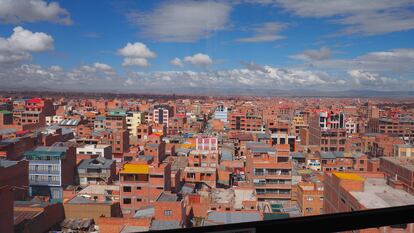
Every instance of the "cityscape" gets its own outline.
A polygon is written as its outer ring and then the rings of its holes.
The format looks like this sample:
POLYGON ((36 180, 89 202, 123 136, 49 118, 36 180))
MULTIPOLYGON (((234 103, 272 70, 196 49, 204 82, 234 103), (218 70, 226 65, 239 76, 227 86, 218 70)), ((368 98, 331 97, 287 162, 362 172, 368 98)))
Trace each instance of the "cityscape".
POLYGON ((73 233, 194 232, 326 232, 397 233, 414 231, 414 75, 414 2, 410 0, 345 1, 255 0, 176 0, 172 1, 116 0, 89 1, 23 0, 0 0, 0 232, 44 233, 49 232, 73 233))

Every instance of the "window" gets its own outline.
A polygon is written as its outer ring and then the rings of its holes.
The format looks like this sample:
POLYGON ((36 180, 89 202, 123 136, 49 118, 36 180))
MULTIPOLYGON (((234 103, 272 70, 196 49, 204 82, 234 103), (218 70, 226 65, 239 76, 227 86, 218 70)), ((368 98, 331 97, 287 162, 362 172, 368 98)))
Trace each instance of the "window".
POLYGON ((131 204, 131 198, 124 198, 123 200, 123 204, 131 204))
POLYGON ((172 210, 164 210, 164 216, 171 216, 172 214, 172 210))
POLYGON ((131 192, 131 187, 129 186, 124 186, 123 188, 123 192, 131 192))

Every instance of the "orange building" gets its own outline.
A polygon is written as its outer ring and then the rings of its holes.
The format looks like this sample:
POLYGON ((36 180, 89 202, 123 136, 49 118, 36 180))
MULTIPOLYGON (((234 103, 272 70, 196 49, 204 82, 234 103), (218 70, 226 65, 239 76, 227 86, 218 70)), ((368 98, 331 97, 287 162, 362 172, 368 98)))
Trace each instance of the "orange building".
POLYGON ((120 187, 121 208, 124 215, 133 215, 137 209, 151 202, 156 200, 159 195, 164 191, 169 191, 171 188, 171 166, 169 163, 165 164, 161 164, 158 166, 135 162, 136 163, 127 163, 123 165, 119 173, 120 187))
POLYGON ((297 200, 299 207, 301 210, 303 216, 318 215, 322 214, 323 212, 323 183, 321 182, 316 183, 310 182, 301 182, 296 186, 298 186, 297 195, 297 200))
MULTIPOLYGON (((324 213, 327 214, 342 212, 348 212, 367 209, 384 208, 395 206, 411 205, 414 204, 414 196, 400 189, 394 188, 388 185, 383 173, 349 173, 336 172, 332 173, 326 173, 324 183, 324 213)), ((402 229, 393 229, 394 227, 401 228, 401 226, 375 228, 359 230, 359 232, 394 232, 393 230, 397 230, 396 232, 411 232, 408 230, 413 228, 412 224, 402 225, 402 229)))

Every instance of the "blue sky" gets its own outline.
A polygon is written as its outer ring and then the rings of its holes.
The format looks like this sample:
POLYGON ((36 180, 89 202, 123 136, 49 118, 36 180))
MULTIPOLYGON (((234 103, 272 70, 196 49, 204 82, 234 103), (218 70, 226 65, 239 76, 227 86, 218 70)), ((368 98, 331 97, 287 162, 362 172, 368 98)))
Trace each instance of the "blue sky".
POLYGON ((37 0, 0 0, 0 85, 7 88, 43 87, 68 89, 91 90, 143 90, 160 91, 173 88, 189 91, 202 88, 223 88, 234 90, 247 88, 268 89, 337 89, 412 90, 414 86, 414 8, 414 0, 337 1, 319 0, 302 1, 298 0, 168 1, 126 0, 117 1, 113 0, 88 1, 74 0, 53 1, 37 0))

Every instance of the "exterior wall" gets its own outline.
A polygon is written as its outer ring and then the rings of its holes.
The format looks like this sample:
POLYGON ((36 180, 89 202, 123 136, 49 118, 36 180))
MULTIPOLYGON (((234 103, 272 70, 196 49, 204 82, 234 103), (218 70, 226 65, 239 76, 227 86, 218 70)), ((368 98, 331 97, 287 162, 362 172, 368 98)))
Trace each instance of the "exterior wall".
POLYGON ((299 183, 298 186, 298 190, 297 201, 300 208, 303 216, 319 215, 323 213, 323 186, 319 188, 316 184, 310 183, 299 183))
POLYGON ((37 208, 15 207, 15 211, 30 211, 30 209, 34 209, 31 211, 39 211, 40 213, 33 218, 22 224, 18 226, 15 226, 15 232, 30 233, 39 233, 48 232, 52 227, 61 222, 65 219, 63 207, 62 203, 52 204, 45 207, 42 212, 41 208, 37 208))
POLYGON ((187 220, 186 215, 186 211, 184 205, 184 201, 182 200, 183 201, 170 202, 160 201, 154 202, 155 214, 154 218, 157 220, 172 221, 177 221, 184 225, 186 225, 187 220))
POLYGON ((95 203, 87 204, 78 204, 64 203, 65 218, 92 218, 96 221, 99 217, 121 217, 121 212, 119 203, 107 204, 99 203, 93 204, 95 203))
POLYGON ((112 147, 109 145, 101 145, 97 144, 99 145, 84 145, 86 146, 76 148, 76 154, 83 154, 94 155, 98 155, 107 159, 112 159, 112 147))
POLYGON ((13 187, 19 187, 13 191, 14 195, 14 199, 18 200, 22 200, 27 196, 29 183, 28 166, 29 162, 25 160, 21 160, 23 161, 19 161, 16 165, 4 168, 5 167, 0 167, 0 187, 8 185, 8 186, 13 187))
POLYGON ((400 183, 405 191, 410 193, 414 195, 414 171, 411 169, 397 162, 399 160, 393 161, 392 159, 380 158, 380 171, 385 173, 386 177, 389 182, 392 181, 400 183))
POLYGON ((0 188, 0 198, 1 202, 0 215, 0 228, 2 232, 14 232, 14 227, 13 229, 14 224, 13 207, 13 194, 9 187, 7 186, 3 186, 1 187, 0 188))
POLYGON ((141 112, 131 112, 133 113, 129 113, 126 118, 127 129, 129 130, 130 136, 137 136, 137 127, 145 120, 144 118, 144 114, 141 112))
POLYGON ((247 155, 246 170, 246 174, 249 181, 252 184, 256 191, 257 197, 260 200, 287 200, 291 199, 292 168, 292 164, 288 157, 281 155, 271 156, 266 154, 258 155, 254 155, 251 154, 247 155), (278 162, 276 157, 286 157, 283 162, 278 162))
POLYGON ((123 213, 127 215, 135 213, 135 209, 136 210, 143 206, 148 205, 148 202, 155 201, 162 192, 171 190, 171 168, 170 164, 163 164, 158 167, 147 165, 149 170, 149 174, 125 174, 120 171, 120 196, 121 206, 123 213), (129 205, 125 199, 131 200, 129 205))

